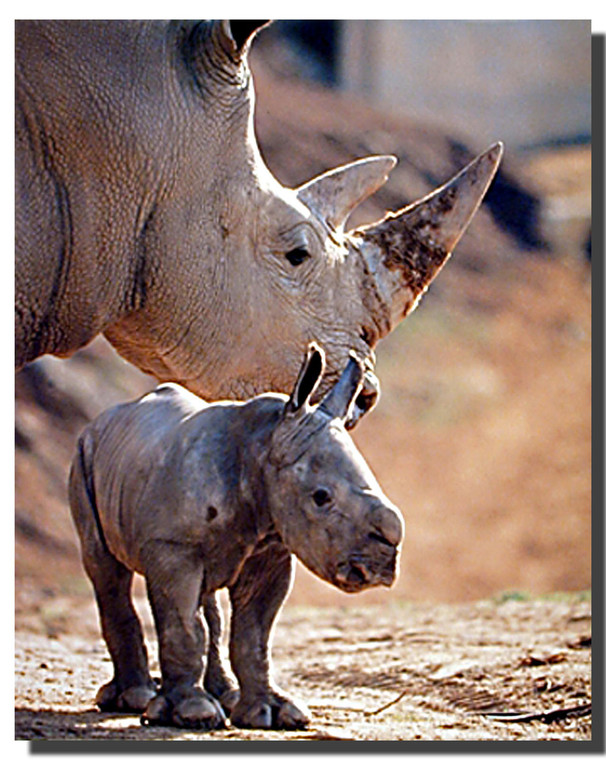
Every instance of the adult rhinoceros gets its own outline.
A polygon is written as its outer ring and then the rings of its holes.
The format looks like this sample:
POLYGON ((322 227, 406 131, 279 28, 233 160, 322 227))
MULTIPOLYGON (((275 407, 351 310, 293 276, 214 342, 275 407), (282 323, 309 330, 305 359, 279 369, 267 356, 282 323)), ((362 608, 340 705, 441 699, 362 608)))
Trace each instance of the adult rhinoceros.
POLYGON ((247 61, 247 49, 261 22, 26 21, 16 23, 16 177, 16 367, 20 367, 44 353, 67 356, 102 332, 126 359, 163 381, 177 381, 206 398, 245 397, 260 391, 285 391, 293 384, 305 346, 314 338, 326 348, 328 364, 322 390, 336 380, 352 349, 369 362, 360 408, 371 405, 377 391, 372 373, 373 347, 411 310, 447 258, 480 203, 500 160, 501 146, 496 144, 437 192, 371 226, 343 232, 350 211, 384 183, 396 159, 377 155, 334 169, 293 190, 282 186, 263 164, 253 132, 253 87, 247 61))

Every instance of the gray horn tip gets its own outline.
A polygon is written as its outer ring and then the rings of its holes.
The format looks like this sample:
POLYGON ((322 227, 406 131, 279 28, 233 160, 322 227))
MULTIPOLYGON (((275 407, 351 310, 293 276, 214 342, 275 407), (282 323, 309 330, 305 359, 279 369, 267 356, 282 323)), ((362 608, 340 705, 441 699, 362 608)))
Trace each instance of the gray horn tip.
POLYGON ((382 155, 371 156, 366 159, 367 162, 375 162, 377 166, 380 166, 383 170, 385 174, 389 174, 391 172, 398 162, 397 157, 391 154, 386 154, 382 155))
MULTIPOLYGON (((372 170, 375 175, 381 175, 385 179, 398 162, 397 157, 391 154, 378 154, 364 157, 351 162, 350 167, 364 168, 368 170, 372 170)), ((337 167, 336 172, 340 171, 344 167, 337 167)))
MULTIPOLYGON (((492 181, 499 167, 504 151, 504 146, 502 142, 498 141, 476 157, 466 166, 449 182, 433 194, 438 195, 446 188, 458 186, 464 189, 464 193, 466 197, 466 202, 459 204, 460 219, 467 218, 460 228, 461 235, 482 200, 492 181)), ((451 250, 460 234, 452 241, 451 250)))
POLYGON ((498 141, 493 144, 483 153, 478 158, 478 160, 494 164, 495 171, 500 164, 504 151, 504 144, 502 141, 498 141))

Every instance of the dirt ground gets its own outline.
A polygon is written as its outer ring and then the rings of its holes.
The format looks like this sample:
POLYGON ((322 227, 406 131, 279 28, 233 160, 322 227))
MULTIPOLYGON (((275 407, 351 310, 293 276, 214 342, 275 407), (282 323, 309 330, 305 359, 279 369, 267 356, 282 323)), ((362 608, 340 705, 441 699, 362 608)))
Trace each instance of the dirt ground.
MULTIPOLYGON (((291 733, 227 730, 205 733, 140 726, 137 716, 102 715, 93 707, 95 692, 110 676, 110 664, 100 635, 91 589, 84 577, 67 505, 66 477, 77 437, 88 420, 110 405, 136 396, 155 385, 98 340, 66 361, 46 357, 17 375, 15 419, 16 573, 15 699, 17 740, 208 740, 589 741, 591 736, 591 272, 584 250, 589 226, 591 148, 576 146, 518 156, 518 162, 541 199, 541 222, 551 250, 519 250, 514 238, 498 227, 484 205, 452 259, 415 313, 377 348, 382 401, 355 432, 355 440, 391 500, 402 510, 407 526, 399 580, 393 589, 348 596, 319 581, 301 567, 275 633, 274 662, 278 683, 312 709, 311 730, 291 733)), ((427 177, 446 178, 454 173, 447 139, 407 123, 398 123, 345 100, 336 108, 333 94, 305 92, 302 96, 259 78, 259 118, 264 154, 280 178, 293 184, 360 153, 393 152, 403 160, 375 205, 380 211, 405 205, 403 191, 422 194, 427 177)), ((151 635, 147 606, 139 605, 151 635)), ((158 663, 150 634, 153 667, 158 663)))
MULTIPOLYGON (((83 595, 42 601, 33 590, 28 604, 23 595, 16 641, 16 740, 303 741, 307 740, 362 741, 590 741, 591 735, 591 605, 585 594, 540 600, 507 599, 452 605, 385 603, 378 614, 376 606, 337 608, 287 607, 278 622, 274 639, 274 668, 278 684, 309 706, 313 718, 309 730, 290 732, 227 729, 204 732, 162 727, 142 727, 137 716, 99 713, 92 704, 97 688, 111 677, 110 661, 97 631, 94 604, 83 595)), ((150 619, 147 604, 138 604, 148 635, 150 619)), ((150 648, 152 673, 158 673, 156 648, 150 648)))

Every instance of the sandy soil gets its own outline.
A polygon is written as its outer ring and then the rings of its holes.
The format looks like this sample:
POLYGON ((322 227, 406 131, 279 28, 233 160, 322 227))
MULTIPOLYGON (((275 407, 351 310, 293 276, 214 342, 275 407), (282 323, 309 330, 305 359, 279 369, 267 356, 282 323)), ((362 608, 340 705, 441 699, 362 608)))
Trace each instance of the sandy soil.
MULTIPOLYGON (((109 740, 221 741, 378 740, 401 741, 586 741, 591 739, 591 603, 581 594, 558 599, 525 601, 516 599, 449 605, 398 603, 373 606, 326 609, 287 606, 277 625, 274 641, 274 667, 278 683, 310 708, 313 720, 308 731, 287 732, 228 729, 204 733, 174 728, 142 727, 137 716, 99 713, 93 703, 97 688, 111 676, 111 664, 96 629, 96 613, 91 602, 82 596, 42 600, 36 592, 21 595, 20 624, 16 640, 16 738, 30 740, 109 740)), ((150 646, 152 671, 158 672, 156 649, 150 646)), ((149 635, 149 608, 140 605, 149 635)))
MULTIPOLYGON (((591 740, 591 445, 591 272, 582 252, 589 225, 590 149, 582 147, 523 157, 524 169, 543 199, 542 215, 552 252, 522 251, 483 207, 419 309, 377 350, 382 402, 355 432, 355 439, 389 497, 399 506, 408 524, 399 580, 393 590, 346 597, 301 569, 276 631, 274 655, 278 683, 312 708, 313 722, 310 731, 291 733, 226 730, 202 735, 176 729, 142 728, 136 716, 101 715, 92 705, 97 688, 110 677, 110 665, 99 631, 91 590, 83 575, 67 505, 65 481, 76 439, 86 421, 114 403, 137 396, 155 383, 116 357, 104 341, 97 341, 68 360, 44 359, 16 379, 16 624, 15 695, 17 739, 301 740, 582 741, 591 740)), ((399 168, 366 211, 370 218, 428 191, 428 177, 445 179, 458 170, 446 137, 406 122, 395 121, 333 94, 296 91, 259 76, 259 134, 267 161, 283 182, 297 183, 330 166, 365 153, 393 152, 401 158, 399 168)))

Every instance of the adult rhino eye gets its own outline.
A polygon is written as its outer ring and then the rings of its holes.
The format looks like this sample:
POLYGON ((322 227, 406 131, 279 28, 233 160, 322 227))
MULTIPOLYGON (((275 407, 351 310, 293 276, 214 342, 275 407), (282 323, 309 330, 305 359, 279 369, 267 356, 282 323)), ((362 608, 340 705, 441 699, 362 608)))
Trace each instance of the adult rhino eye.
POLYGON ((313 493, 313 497, 314 501, 318 507, 326 506, 328 504, 333 500, 329 492, 326 489, 320 488, 313 493))
POLYGON ((298 247, 290 251, 285 254, 287 259, 292 266, 298 266, 303 263, 304 260, 309 257, 309 253, 306 249, 302 247, 298 247))

